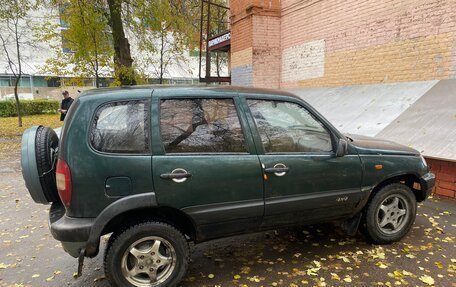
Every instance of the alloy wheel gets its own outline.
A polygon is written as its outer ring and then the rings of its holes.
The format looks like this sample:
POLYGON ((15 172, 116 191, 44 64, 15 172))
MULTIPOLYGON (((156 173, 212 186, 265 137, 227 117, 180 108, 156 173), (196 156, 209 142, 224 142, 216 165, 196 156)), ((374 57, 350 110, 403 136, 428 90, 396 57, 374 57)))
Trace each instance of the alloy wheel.
POLYGON ((138 287, 147 286, 157 286, 164 282, 170 277, 174 270, 177 262, 175 249, 168 241, 160 237, 151 236, 142 238, 136 241, 127 248, 122 258, 121 266, 122 272, 127 281, 133 285, 138 287))
POLYGON ((406 224, 410 215, 408 203, 406 199, 400 195, 396 194, 393 194, 384 199, 377 209, 377 225, 380 230, 384 233, 388 234, 392 234, 397 232, 401 230, 406 224))

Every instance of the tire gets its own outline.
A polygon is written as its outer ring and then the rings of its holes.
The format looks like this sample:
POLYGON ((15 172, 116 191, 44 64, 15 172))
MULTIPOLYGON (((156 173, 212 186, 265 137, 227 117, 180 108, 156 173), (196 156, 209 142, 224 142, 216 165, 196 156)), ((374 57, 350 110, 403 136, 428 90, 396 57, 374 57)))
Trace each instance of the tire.
POLYGON ((40 181, 45 198, 50 202, 55 202, 60 201, 57 190, 56 182, 55 165, 55 152, 57 149, 59 140, 57 135, 53 129, 47 127, 39 126, 36 132, 35 148, 36 156, 37 169, 40 176, 40 181))
POLYGON ((104 261, 105 275, 112 285, 120 287, 129 286, 141 286, 168 287, 177 286, 180 282, 187 271, 189 258, 189 248, 186 240, 183 234, 172 226, 164 223, 151 221, 134 225, 127 229, 117 234, 113 234, 106 248, 104 261))
POLYGON ((380 244, 385 244, 398 241, 404 237, 410 230, 415 220, 417 206, 416 199, 410 188, 403 184, 395 183, 384 187, 377 192, 371 200, 365 213, 363 225, 364 233, 373 243, 380 244))
POLYGON ((56 202, 60 201, 57 190, 55 178, 55 166, 56 153, 59 140, 55 131, 49 128, 41 126, 35 126, 26 130, 22 136, 21 147, 21 162, 22 174, 27 188, 32 198, 36 203, 45 204, 49 204, 49 202, 56 202))

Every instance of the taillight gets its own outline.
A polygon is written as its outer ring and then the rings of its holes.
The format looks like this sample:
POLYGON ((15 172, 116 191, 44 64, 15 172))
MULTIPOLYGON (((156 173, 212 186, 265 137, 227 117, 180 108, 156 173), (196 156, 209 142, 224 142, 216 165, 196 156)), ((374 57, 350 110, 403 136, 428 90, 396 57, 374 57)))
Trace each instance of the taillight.
POLYGON ((64 205, 68 208, 71 205, 72 189, 71 174, 70 169, 66 162, 63 160, 58 159, 56 169, 56 181, 58 193, 61 200, 64 205))

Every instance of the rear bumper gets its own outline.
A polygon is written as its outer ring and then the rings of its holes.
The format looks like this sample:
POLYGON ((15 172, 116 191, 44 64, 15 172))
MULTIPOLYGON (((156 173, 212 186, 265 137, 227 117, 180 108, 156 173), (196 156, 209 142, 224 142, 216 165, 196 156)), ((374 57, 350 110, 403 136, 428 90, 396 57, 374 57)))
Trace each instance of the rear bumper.
POLYGON ((52 235, 57 240, 61 241, 65 251, 74 257, 79 257, 80 251, 84 248, 86 257, 94 257, 99 253, 100 237, 106 232, 105 228, 114 217, 129 211, 156 207, 157 203, 154 192, 142 193, 124 197, 112 203, 107 207, 95 218, 79 218, 69 217, 65 215, 65 207, 60 203, 54 203, 51 207, 49 218, 49 224, 52 235))
POLYGON ((434 174, 429 172, 421 177, 420 180, 421 189, 422 195, 422 200, 425 200, 431 193, 435 184, 435 176, 434 174))
POLYGON ((95 220, 94 218, 73 218, 65 216, 65 207, 60 203, 53 203, 49 213, 49 226, 53 237, 57 240, 62 242, 64 250, 72 256, 76 258, 78 257, 81 249, 84 248, 89 238, 91 230, 95 220))

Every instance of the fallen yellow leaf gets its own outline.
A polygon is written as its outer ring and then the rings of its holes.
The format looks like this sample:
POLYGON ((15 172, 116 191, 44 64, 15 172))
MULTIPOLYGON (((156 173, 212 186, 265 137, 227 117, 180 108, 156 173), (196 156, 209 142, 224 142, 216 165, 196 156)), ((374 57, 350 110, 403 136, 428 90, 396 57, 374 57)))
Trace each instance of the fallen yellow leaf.
POLYGON ((435 283, 434 279, 431 276, 427 275, 421 275, 423 276, 419 277, 420 280, 425 283, 429 285, 434 285, 435 283))
POLYGON ((351 280, 350 276, 347 275, 343 280, 344 281, 348 283, 352 282, 352 278, 351 280))
POLYGON ((331 277, 332 275, 331 279, 339 281, 342 279, 338 276, 339 275, 335 273, 331 273, 331 277))
POLYGON ((398 279, 402 278, 404 276, 401 271, 396 270, 395 272, 394 270, 394 277, 398 279))
POLYGON ((405 276, 411 276, 414 274, 405 270, 402 270, 402 274, 405 276))

